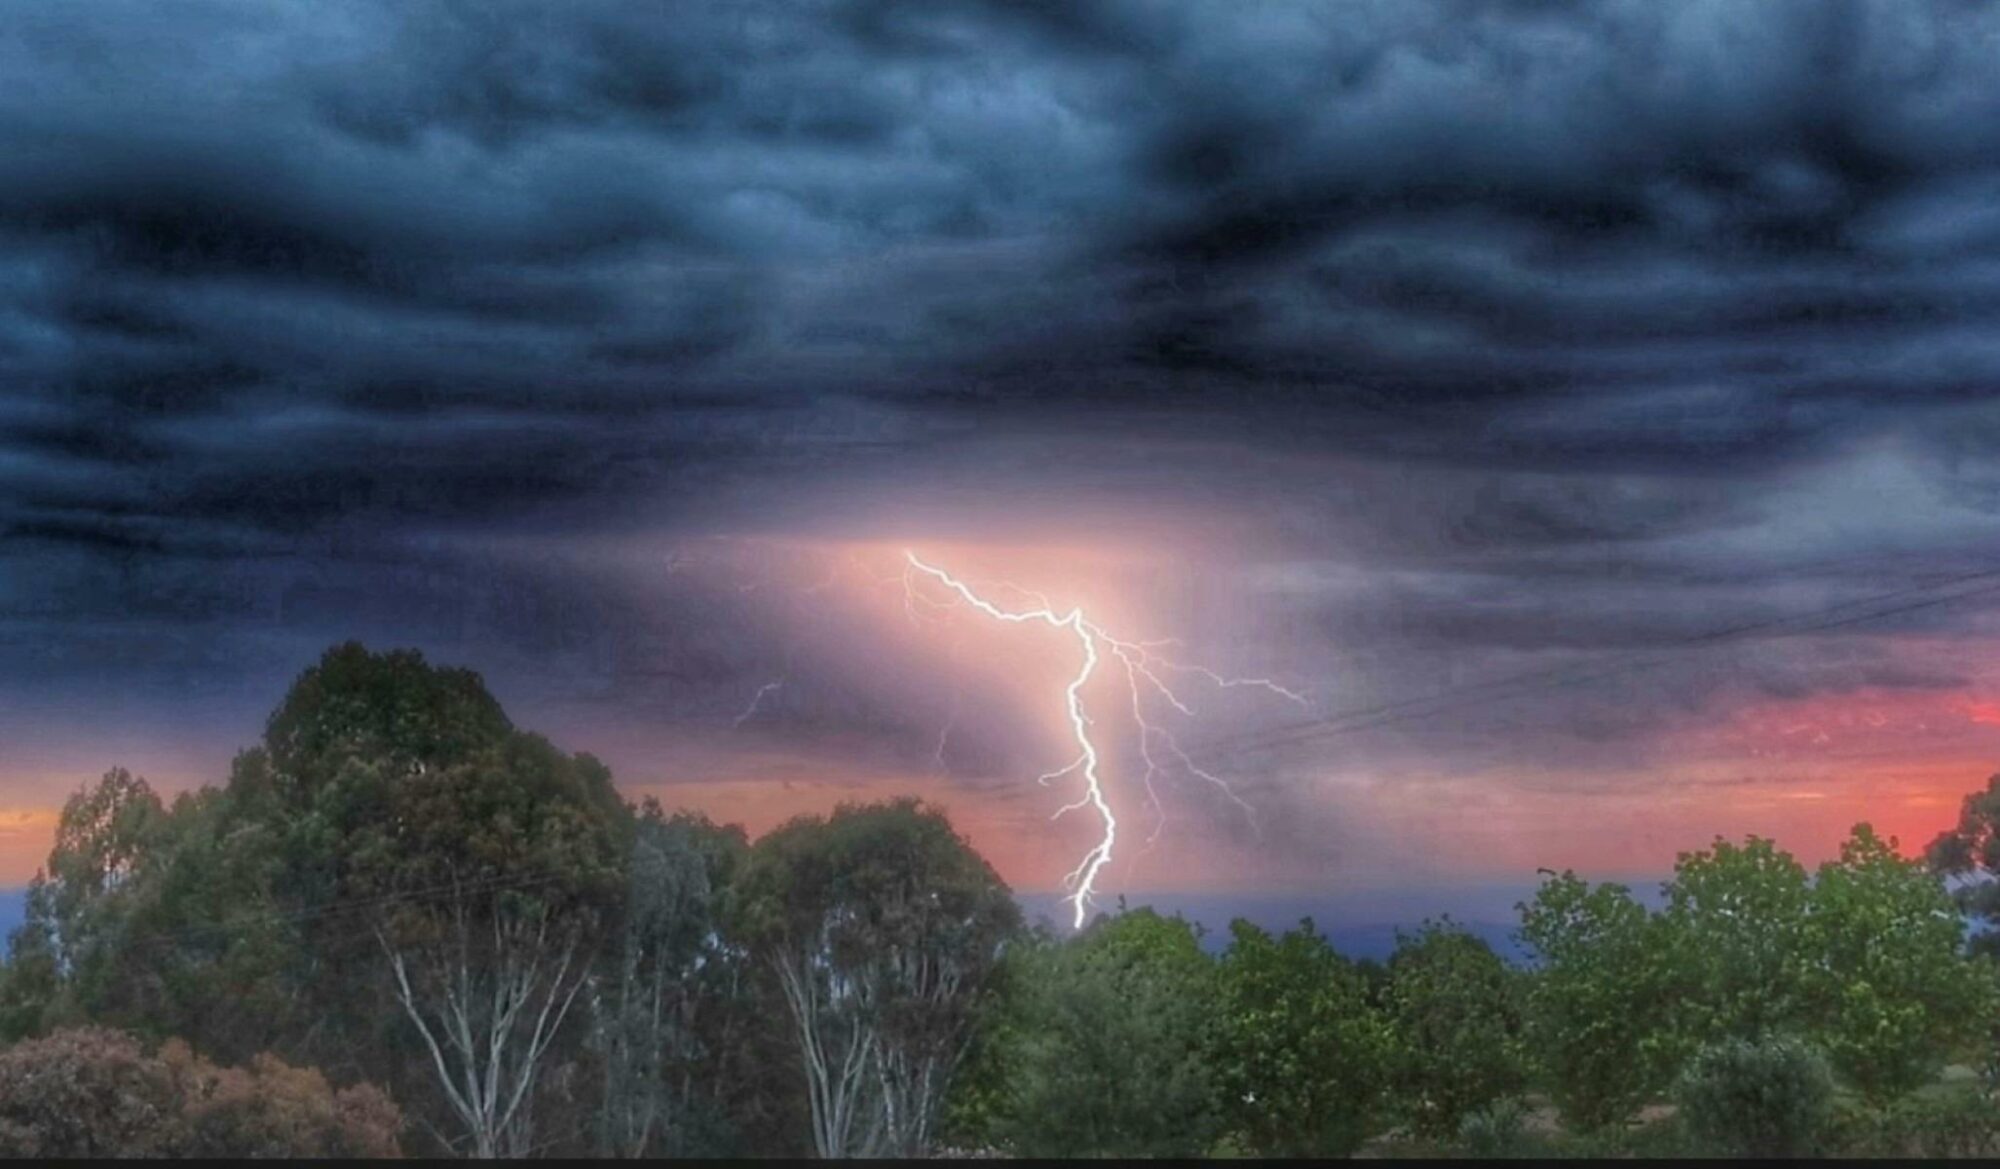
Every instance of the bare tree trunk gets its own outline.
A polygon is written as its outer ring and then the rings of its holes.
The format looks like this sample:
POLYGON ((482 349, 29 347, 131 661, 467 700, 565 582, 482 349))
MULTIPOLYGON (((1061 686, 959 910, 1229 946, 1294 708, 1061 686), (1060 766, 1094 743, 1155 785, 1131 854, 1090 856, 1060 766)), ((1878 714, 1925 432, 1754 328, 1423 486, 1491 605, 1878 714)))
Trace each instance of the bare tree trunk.
POLYGON ((585 980, 576 960, 579 942, 572 932, 552 944, 546 908, 530 922, 506 921, 497 909, 491 910, 493 953, 475 958, 471 922, 462 900, 453 905, 442 942, 424 946, 399 946, 380 928, 376 935, 391 965, 397 1001, 422 1038, 448 1105, 466 1131, 475 1158, 522 1156, 532 1145, 531 1098, 545 1056, 585 980))
POLYGON ((840 994, 834 986, 824 995, 809 954, 792 953, 776 958, 774 965, 797 1031, 807 1083, 816 1155, 826 1159, 870 1155, 877 1140, 873 1116, 867 1117, 869 1125, 856 1140, 856 1125, 870 1109, 867 1097, 872 1068, 873 1028, 857 1009, 853 994, 840 994))

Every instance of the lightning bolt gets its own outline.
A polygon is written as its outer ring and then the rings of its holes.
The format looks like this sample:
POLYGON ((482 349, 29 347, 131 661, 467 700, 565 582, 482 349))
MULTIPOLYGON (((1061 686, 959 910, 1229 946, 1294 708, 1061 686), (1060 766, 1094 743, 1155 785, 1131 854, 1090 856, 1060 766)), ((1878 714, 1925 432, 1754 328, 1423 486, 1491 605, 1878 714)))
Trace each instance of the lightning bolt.
POLYGON ((936 769, 939 774, 950 775, 950 766, 946 759, 946 750, 950 736, 955 726, 960 710, 962 694, 955 686, 953 694, 950 712, 940 731, 933 754, 936 769))
POLYGON ((1081 775, 1083 794, 1055 811, 1053 818, 1088 808, 1095 812, 1103 828, 1100 838, 1064 880, 1076 927, 1081 928, 1093 903, 1098 875, 1111 860, 1120 825, 1106 794, 1100 753, 1091 733, 1093 721, 1085 709, 1084 692, 1106 655, 1115 658, 1123 668, 1144 771, 1140 780, 1157 818, 1148 845, 1156 841, 1166 822, 1154 781, 1164 770, 1153 750, 1158 744, 1188 773, 1216 787, 1238 806, 1256 829, 1254 810, 1224 779, 1198 766, 1182 749, 1169 729, 1148 718, 1141 693, 1152 691, 1183 717, 1196 712, 1161 676, 1162 672, 1200 677, 1223 689, 1259 688, 1304 706, 1305 696, 1265 678, 1229 678, 1204 667, 1187 665, 1164 657, 1157 650, 1173 641, 1132 642, 1119 639, 1089 620, 1079 605, 1062 612, 1044 595, 1004 582, 998 586, 1026 599, 1032 607, 1007 609, 979 595, 964 581, 905 550, 905 611, 915 622, 920 604, 934 611, 953 606, 919 594, 912 574, 937 582, 960 602, 993 619, 1010 624, 1042 624, 1074 636, 1081 652, 1079 667, 1064 688, 1064 708, 1078 754, 1067 765, 1035 777, 1043 787, 1070 775, 1081 775))
POLYGON ((732 722, 732 728, 739 728, 757 713, 766 697, 784 686, 784 678, 761 685, 755 693, 746 707, 732 722))

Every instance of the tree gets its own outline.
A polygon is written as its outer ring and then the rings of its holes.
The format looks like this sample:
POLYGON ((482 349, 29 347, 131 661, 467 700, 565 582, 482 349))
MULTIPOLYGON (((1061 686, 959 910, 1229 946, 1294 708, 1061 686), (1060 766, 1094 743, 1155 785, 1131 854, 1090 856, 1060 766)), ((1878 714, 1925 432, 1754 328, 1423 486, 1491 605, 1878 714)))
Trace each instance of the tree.
MULTIPOLYGON (((176 1034, 237 1065, 265 1052, 345 1081, 377 1081, 410 1103, 412 1123, 438 1145, 526 1149, 531 1115, 556 1131, 536 1147, 583 1148, 617 1110, 606 1097, 673 1103, 665 1138, 649 1141, 654 1150, 796 1152, 804 1096, 770 1071, 782 1058, 784 1008, 727 931, 704 927, 691 957, 684 922, 645 898, 679 894, 627 878, 634 820, 600 764, 517 732, 471 672, 432 667, 412 651, 373 654, 352 643, 334 648, 298 679, 272 716, 263 744, 237 755, 224 787, 196 789, 165 806, 143 781, 117 770, 73 799, 0 979, 0 1039, 37 1035, 76 1020, 118 1024, 150 1043, 176 1034), (617 965, 596 969, 600 944, 620 939, 625 897, 640 891, 632 951, 673 1027, 624 1038, 619 1029, 648 1012, 644 987, 623 987, 617 965), (578 1028, 586 1001, 597 1029, 578 1028)), ((703 848, 727 837, 740 854, 742 834, 712 831, 703 848)), ((721 887, 703 893, 712 926, 721 887)), ((660 1135, 639 1104, 637 1128, 660 1135)))
POLYGON ((1525 1019, 1528 1047, 1566 1121, 1587 1131, 1622 1122, 1671 1081, 1675 1068, 1666 1032, 1676 974, 1674 955, 1657 920, 1619 884, 1591 885, 1569 871, 1547 874, 1533 901, 1520 905, 1521 937, 1538 964, 1527 986, 1525 1019))
POLYGON ((1388 1008, 1396 1039, 1393 1078, 1395 1096, 1416 1133, 1437 1140, 1455 1136, 1465 1115, 1519 1091, 1526 1080, 1518 978, 1484 941, 1447 921, 1427 924, 1415 934, 1401 936, 1389 962, 1388 1008))
POLYGON ((431 669, 413 652, 373 655, 352 642, 331 650, 293 686, 268 724, 265 746, 238 755, 225 786, 183 794, 167 809, 145 782, 117 769, 69 802, 48 865, 31 892, 29 919, 14 937, 15 958, 0 986, 0 1026, 9 1037, 34 1034, 76 1019, 115 1024, 155 1039, 181 1033, 237 1060, 267 1049, 356 1076, 396 1081, 411 1062, 396 1043, 394 1005, 360 990, 382 975, 382 958, 369 927, 348 909, 362 896, 354 877, 357 841, 385 818, 396 782, 453 760, 507 732, 505 716, 469 672, 431 669))
POLYGON ((1837 1073, 1879 1102, 1931 1081, 1955 1043, 1978 1036, 1993 1019, 1992 970, 1962 955, 1964 928, 1949 894, 1922 863, 1901 858, 1893 838, 1885 842, 1866 823, 1856 825, 1836 860, 1822 865, 1810 890, 1809 947, 1816 961, 1811 982, 1813 1029, 1837 1073))
POLYGON ((941 813, 911 799, 879 805, 842 805, 830 818, 799 817, 760 839, 751 849, 732 906, 742 936, 782 989, 795 1030, 808 1088, 815 1148, 823 1156, 924 1153, 949 1083, 970 1042, 970 1027, 1009 937, 1019 930, 1019 911, 998 875, 952 829, 941 813))
POLYGON ((1062 942, 1046 934, 1018 952, 1003 1043, 989 1053, 1004 1068, 1005 1096, 999 1107, 995 1134, 1018 1155, 1037 1157, 1197 1157, 1209 1155, 1223 1130, 1211 1053, 1216 969, 1188 922, 1142 909, 1100 918, 1074 938, 1062 942))
POLYGON ((686 1155, 697 1150, 689 1129, 720 1124, 724 1094, 734 1087, 725 1067, 742 1038, 728 1029, 737 1019, 723 1019, 720 1034, 711 1025, 716 1015, 738 1013, 744 1006, 743 955, 724 933, 723 898, 748 846, 740 827, 720 828, 696 813, 666 817, 655 800, 647 799, 638 820, 628 868, 628 884, 618 958, 599 1013, 597 1046, 604 1051, 606 1082, 603 1103, 604 1148, 621 1156, 686 1155))
POLYGON ((1789 1035, 1817 1044, 1843 1079, 1879 1102, 1929 1081, 1954 1043, 1970 1038, 1992 1018, 1992 972, 1961 955, 1962 927, 1939 880, 1861 824, 1842 846, 1841 855, 1810 876, 1791 856, 1759 837, 1681 855, 1663 913, 1650 916, 1616 885, 1591 888, 1568 873, 1546 882, 1533 905, 1523 907, 1523 936, 1542 961, 1530 994, 1530 1035, 1564 1111, 1590 1126, 1618 1121, 1671 1078, 1695 1051, 1729 1041, 1789 1035))
POLYGON ((519 734, 474 672, 430 665, 414 650, 373 653, 352 642, 334 647, 294 682, 268 722, 261 748, 240 756, 225 794, 233 826, 271 840, 275 861, 266 879, 277 918, 296 923, 280 984, 291 1003, 284 1053, 336 1073, 384 1082, 410 1105, 414 1121, 442 1142, 521 1142, 540 1087, 573 1089, 575 1076, 545 1077, 542 1071, 565 1054, 547 1032, 533 1040, 535 1021, 551 1024, 560 1012, 540 1013, 552 969, 562 968, 558 1003, 587 972, 577 964, 595 944, 603 891, 615 885, 627 810, 594 760, 568 758, 519 734), (456 1041, 481 1030, 512 1037, 495 1048, 461 1051, 456 1041), (557 860, 574 847, 593 858, 574 871, 557 860), (501 1005, 473 1007, 471 997, 500 991, 501 1005), (540 936, 551 948, 534 962, 522 959, 540 936), (592 903, 593 911, 568 918, 562 908, 576 902, 592 903), (447 969, 466 979, 450 992, 438 980, 447 969), (442 1022, 454 1002, 464 1005, 468 1017, 442 1022), (585 843, 601 831, 611 834, 608 849, 585 843))
POLYGON ((422 1041, 436 1082, 476 1157, 521 1156, 531 1150, 533 1095, 547 1055, 589 973, 605 914, 618 886, 621 811, 607 771, 590 756, 567 757, 539 736, 516 733, 463 762, 422 770, 392 787, 382 820, 352 837, 354 888, 377 905, 369 913, 376 940, 392 972, 394 997, 422 1041))
POLYGON ((14 938, 16 961, 24 966, 10 996, 10 1031, 29 1035, 74 1018, 112 1019, 129 1025, 138 1021, 159 995, 154 966, 132 960, 134 925, 143 904, 153 894, 152 881, 171 855, 169 816, 148 782, 119 767, 65 801, 49 860, 30 885, 26 919, 14 938))
POLYGON ((510 720, 473 670, 428 665, 418 650, 372 653, 352 640, 333 647, 296 680, 267 722, 264 739, 276 796, 299 805, 319 801, 346 761, 356 758, 388 762, 394 770, 420 772, 460 761, 495 744, 513 730, 510 720))
POLYGON ((297 931, 278 912, 269 890, 279 839, 268 824, 244 820, 231 793, 209 787, 182 795, 166 808, 145 781, 117 768, 67 802, 47 864, 30 891, 27 920, 14 938, 15 969, 1 998, 6 1035, 17 1038, 82 1018, 121 1027, 146 1036, 197 1035, 207 1048, 244 1058, 281 1040, 298 996, 284 982, 297 931))
POLYGON ((311 971, 304 965, 300 921, 284 911, 274 894, 274 882, 283 865, 281 826, 245 798, 244 774, 264 765, 263 752, 253 751, 237 756, 228 788, 205 787, 179 796, 170 809, 173 845, 171 860, 153 875, 154 891, 134 917, 131 941, 161 985, 155 1009, 131 1024, 145 1034, 186 1036, 211 1055, 236 1063, 259 1053, 292 1048, 311 1025, 309 998, 311 971))
POLYGON ((1751 835, 1740 847, 1718 837, 1710 849, 1681 854, 1666 890, 1668 904, 1662 917, 1666 943, 1681 969, 1676 990, 1673 1034, 1684 1055, 1697 1047, 1731 1038, 1751 1039, 1806 1025, 1806 989, 1811 980, 1811 941, 1807 921, 1811 897, 1806 869, 1770 840, 1751 835))
POLYGON ((30 890, 28 903, 29 919, 10 933, 8 941, 8 959, 0 968, 0 1044, 11 1043, 43 1032, 62 988, 53 947, 53 939, 44 924, 37 920, 36 891, 30 890))
POLYGON ((1926 858, 1933 871, 1958 882, 1954 895, 1961 908, 1989 928, 1972 938, 1973 949, 1990 954, 2000 954, 2000 932, 1991 928, 2000 924, 2000 854, 2000 773, 1989 778, 1985 789, 1968 794, 1962 801, 1959 821, 1954 828, 1940 833, 1926 849, 1926 858))
POLYGON ((24 1158, 160 1157, 177 1155, 187 1142, 186 1123, 172 1076, 163 1063, 147 1056, 135 1039, 114 1030, 88 1027, 59 1030, 45 1037, 21 1042, 0 1052, 0 1156, 24 1158))
POLYGON ((196 1055, 184 1041, 172 1040, 163 1046, 157 1057, 173 1079, 188 1141, 180 1155, 192 1158, 377 1158, 399 1156, 400 1113, 384 1092, 367 1083, 335 1090, 318 1069, 292 1067, 271 1054, 259 1053, 246 1068, 219 1067, 196 1055))
POLYGON ((130 1035, 102 1028, 63 1029, 0 1051, 0 1156, 46 1158, 85 1157, 396 1157, 400 1116, 385 1094, 366 1084, 334 1090, 317 1070, 294 1068, 269 1055, 259 1055, 248 1069, 216 1067, 176 1039, 151 1055, 130 1035))
POLYGON ((1025 980, 1033 975, 1038 952, 1053 943, 1053 926, 1045 920, 1028 929, 1008 947, 989 984, 989 991, 974 1020, 966 1055, 952 1081, 938 1120, 939 1145, 958 1150, 992 1150, 1004 1143, 1016 1079, 1015 1058, 1021 1046, 1023 1029, 1031 1023, 1021 1005, 1025 980))
POLYGON ((1345 1157, 1367 1137, 1384 1088, 1393 1038, 1387 1021, 1369 1005, 1363 976, 1314 931, 1311 920, 1275 939, 1251 923, 1240 920, 1231 923, 1232 942, 1220 960, 1217 981, 1217 1047, 1215 1063, 1222 1110, 1239 1142, 1254 1155, 1276 1157, 1345 1157))
POLYGON ((426 1052, 400 1046, 406 1021, 400 1009, 382 995, 354 993, 357 988, 380 984, 385 964, 372 923, 338 909, 378 894, 381 863, 396 848, 378 829, 394 820, 399 785, 500 748, 513 728, 504 712, 472 671, 431 665, 414 649, 374 653, 353 641, 333 647, 294 681, 267 721, 261 747, 238 758, 225 793, 240 825, 258 826, 275 837, 276 863, 267 883, 278 914, 299 924, 287 975, 300 1029, 288 1038, 287 1050, 318 1066, 345 1069, 409 1089, 406 1098, 426 1099, 425 1084, 406 1070, 429 1061, 426 1052))
MULTIPOLYGON (((1938 835, 1926 849, 1926 858, 1931 870, 1952 883, 1951 894, 1963 912, 1981 925, 1968 940, 1968 949, 1987 958, 2000 956, 2000 890, 2000 838, 2000 773, 1989 777, 1985 789, 1964 796, 1957 826, 1938 835)), ((1988 1052, 2000 1051, 2000 1020, 1988 1021, 1988 1052)), ((1989 1081, 2000 1079, 2000 1055, 1988 1055, 1985 1071, 1989 1081)))

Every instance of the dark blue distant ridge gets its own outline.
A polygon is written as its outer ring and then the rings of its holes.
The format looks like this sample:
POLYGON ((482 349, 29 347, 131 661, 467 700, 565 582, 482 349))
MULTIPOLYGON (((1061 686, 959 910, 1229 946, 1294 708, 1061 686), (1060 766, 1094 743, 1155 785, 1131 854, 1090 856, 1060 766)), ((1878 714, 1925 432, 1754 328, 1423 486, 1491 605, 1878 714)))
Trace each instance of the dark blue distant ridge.
MULTIPOLYGON (((1356 896, 1289 894, 1126 894, 1127 908, 1151 907, 1166 915, 1180 914, 1202 927, 1204 948, 1217 953, 1227 945, 1229 921, 1241 917, 1274 934, 1295 928, 1302 917, 1311 917, 1316 928, 1340 954, 1352 959, 1384 960, 1394 951, 1398 931, 1412 932, 1426 920, 1445 917, 1485 941, 1509 962, 1524 963, 1529 957, 1513 936, 1518 923, 1511 904, 1533 895, 1530 886, 1470 886, 1463 889, 1356 896)), ((1065 926, 1070 919, 1067 904, 1055 893, 1021 893, 1016 896, 1030 921, 1043 917, 1065 926)), ((0 953, 5 953, 7 936, 25 920, 26 888, 0 888, 0 953)), ((1655 884, 1639 880, 1630 885, 1643 902, 1656 905, 1655 884)), ((1106 898, 1105 911, 1115 911, 1116 896, 1106 898)), ((1981 932, 1982 924, 1968 919, 1972 932, 1981 932)))
MULTIPOLYGON (((1395 950, 1398 932, 1413 932, 1427 920, 1447 919, 1483 940, 1510 962, 1523 962, 1528 957, 1513 936, 1518 920, 1513 905, 1532 896, 1535 886, 1506 884, 1359 894, 1127 893, 1124 902, 1129 910, 1148 906, 1163 914, 1183 916, 1201 927, 1203 947, 1215 953, 1227 946, 1229 922, 1240 917, 1275 935, 1297 927, 1302 918, 1311 918, 1315 928, 1341 954, 1352 959, 1384 960, 1395 950)), ((1067 926, 1070 911, 1059 893, 1021 893, 1016 896, 1030 920, 1044 917, 1067 926)), ((1116 912, 1116 894, 1101 899, 1104 912, 1116 912)))
POLYGON ((5 889, 0 887, 0 955, 7 951, 7 937, 24 919, 25 914, 26 888, 5 889))

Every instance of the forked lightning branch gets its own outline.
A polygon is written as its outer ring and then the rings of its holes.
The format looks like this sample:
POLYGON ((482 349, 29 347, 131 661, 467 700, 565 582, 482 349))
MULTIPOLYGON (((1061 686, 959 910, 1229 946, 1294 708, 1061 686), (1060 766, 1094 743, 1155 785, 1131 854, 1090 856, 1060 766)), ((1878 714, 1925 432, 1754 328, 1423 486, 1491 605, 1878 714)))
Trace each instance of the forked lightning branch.
POLYGON ((1102 871, 1111 860, 1121 827, 1106 789, 1104 756, 1092 732, 1096 722, 1086 706, 1085 691, 1107 659, 1115 660, 1124 677, 1141 764, 1140 784, 1155 815, 1154 839, 1165 822, 1155 780, 1175 769, 1216 787, 1255 823, 1254 809, 1221 777, 1197 765, 1181 747, 1170 728, 1148 712, 1149 700, 1163 702, 1180 716, 1194 717, 1196 710, 1162 675, 1193 677, 1219 688, 1255 687, 1304 706, 1305 696, 1266 678, 1229 678, 1205 667, 1179 663, 1157 652, 1163 641, 1134 642, 1115 637, 1089 619, 1080 605, 1061 612, 1044 596, 1012 585, 1000 586, 1025 598, 1033 607, 1009 609, 985 598, 960 578, 905 551, 905 600, 913 614, 920 603, 932 608, 966 607, 994 621, 1019 625, 1042 624, 1073 637, 1078 651, 1077 668, 1063 689, 1063 713, 1077 752, 1067 765, 1037 777, 1043 785, 1075 775, 1082 793, 1053 816, 1090 808, 1100 820, 1102 834, 1064 881, 1076 928, 1084 925, 1102 871), (939 602, 920 591, 927 580, 952 599, 939 602))

